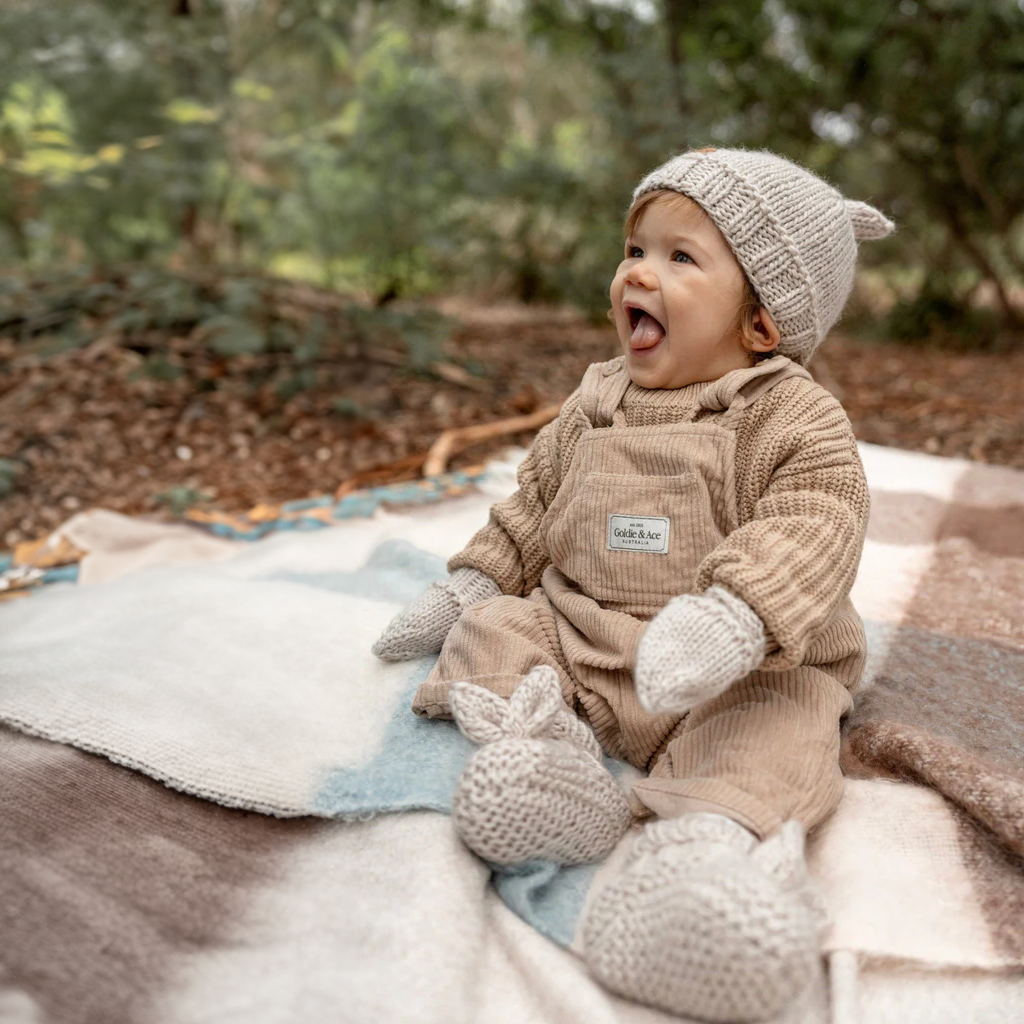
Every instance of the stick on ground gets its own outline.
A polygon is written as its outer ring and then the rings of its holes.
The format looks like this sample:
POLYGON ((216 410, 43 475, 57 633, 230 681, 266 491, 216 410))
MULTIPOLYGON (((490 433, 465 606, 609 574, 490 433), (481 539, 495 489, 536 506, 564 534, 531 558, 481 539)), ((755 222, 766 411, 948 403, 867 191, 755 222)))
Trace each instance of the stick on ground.
POLYGON ((469 427, 451 429, 442 433, 429 449, 423 468, 423 475, 427 477, 439 475, 444 472, 448 461, 455 452, 471 444, 501 436, 539 429, 557 416, 561 407, 561 403, 547 406, 533 413, 469 427))

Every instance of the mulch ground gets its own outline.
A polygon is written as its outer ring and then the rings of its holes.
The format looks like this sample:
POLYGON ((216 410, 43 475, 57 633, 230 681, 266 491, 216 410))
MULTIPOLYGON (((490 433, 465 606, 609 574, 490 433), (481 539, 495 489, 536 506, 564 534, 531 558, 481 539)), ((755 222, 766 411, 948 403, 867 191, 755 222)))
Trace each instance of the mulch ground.
MULTIPOLYGON (((218 356, 198 331, 164 339, 173 374, 143 373, 148 360, 113 330, 85 346, 49 354, 0 337, 0 485, 0 548, 45 534, 81 508, 100 506, 131 514, 171 515, 191 503, 230 512, 330 492, 355 475, 367 482, 414 476, 417 469, 393 465, 425 451, 443 430, 531 412, 563 398, 576 386, 587 364, 616 354, 612 328, 592 325, 564 312, 526 308, 466 308, 457 309, 461 325, 447 343, 442 360, 417 374, 400 352, 384 344, 334 345, 304 389, 289 397, 265 384, 279 353, 218 356)), ((962 354, 866 342, 839 335, 831 338, 811 369, 844 403, 860 439, 879 444, 1024 468, 1024 353, 962 354)), ((504 438, 461 451, 451 466, 473 465, 512 442, 529 443, 529 434, 504 438)))

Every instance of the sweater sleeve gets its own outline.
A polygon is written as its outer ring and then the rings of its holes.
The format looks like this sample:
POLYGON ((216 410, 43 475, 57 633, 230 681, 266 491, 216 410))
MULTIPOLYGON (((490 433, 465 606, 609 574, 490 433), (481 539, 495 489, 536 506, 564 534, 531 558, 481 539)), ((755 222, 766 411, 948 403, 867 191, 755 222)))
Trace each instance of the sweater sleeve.
POLYGON ((465 548, 448 561, 449 572, 464 567, 475 568, 492 578, 506 595, 526 596, 538 585, 541 575, 551 560, 539 536, 541 519, 556 494, 562 479, 562 465, 568 435, 572 434, 579 406, 579 392, 575 392, 565 401, 558 417, 541 429, 517 473, 518 489, 508 498, 492 506, 487 524, 476 533, 465 548))
POLYGON ((756 405, 737 431, 737 478, 740 526, 702 561, 696 588, 701 591, 715 583, 743 599, 761 618, 768 636, 766 669, 782 669, 800 665, 810 643, 822 630, 852 587, 862 551, 869 507, 868 487, 851 426, 841 406, 827 391, 808 381, 788 387, 783 385, 756 405))

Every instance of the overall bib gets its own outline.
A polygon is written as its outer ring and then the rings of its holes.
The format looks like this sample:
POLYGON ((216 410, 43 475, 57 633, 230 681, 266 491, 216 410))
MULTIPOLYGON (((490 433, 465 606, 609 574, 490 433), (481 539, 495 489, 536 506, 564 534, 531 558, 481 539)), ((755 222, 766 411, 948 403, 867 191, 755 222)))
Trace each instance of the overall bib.
POLYGON ((635 813, 673 816, 693 810, 710 810, 730 816, 763 837, 792 817, 810 828, 834 809, 843 786, 838 766, 839 719, 851 706, 850 688, 859 676, 859 654, 831 652, 834 663, 806 664, 784 671, 756 671, 719 696, 684 714, 647 714, 637 699, 631 675, 646 623, 674 596, 693 592, 701 561, 738 526, 735 480, 735 424, 740 414, 781 381, 807 372, 792 362, 731 373, 707 386, 684 421, 662 426, 627 426, 620 402, 630 382, 621 359, 589 368, 581 387, 581 434, 559 490, 540 523, 541 540, 552 559, 530 597, 499 596, 467 608, 449 635, 434 670, 414 697, 414 711, 432 717, 450 717, 446 694, 451 681, 469 680, 508 698, 527 671, 543 663, 558 671, 566 704, 588 722, 606 752, 652 774, 635 785, 630 799, 635 813), (719 414, 694 422, 699 413, 719 414))

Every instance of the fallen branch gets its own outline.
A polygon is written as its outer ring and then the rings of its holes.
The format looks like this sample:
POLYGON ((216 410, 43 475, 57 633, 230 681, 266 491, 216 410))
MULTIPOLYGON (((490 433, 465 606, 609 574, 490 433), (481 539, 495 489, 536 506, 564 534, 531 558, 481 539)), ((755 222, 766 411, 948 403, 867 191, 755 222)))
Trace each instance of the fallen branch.
POLYGON ((336 499, 365 488, 418 478, 421 470, 424 477, 436 476, 444 473, 449 459, 458 450, 470 444, 496 437, 538 429, 557 416, 561 404, 546 407, 530 414, 463 428, 454 428, 442 433, 427 452, 417 453, 391 463, 357 473, 341 482, 333 493, 336 499))
POLYGON ((449 429, 440 435, 427 452, 423 467, 423 475, 427 477, 439 475, 445 471, 448 461, 456 451, 474 443, 506 435, 539 429, 557 416, 561 407, 561 403, 545 407, 533 413, 469 427, 449 429))
POLYGON ((334 493, 335 500, 339 500, 346 495, 355 491, 370 487, 406 480, 416 479, 427 458, 428 453, 418 453, 389 464, 357 473, 341 482, 334 493))
POLYGON ((491 383, 474 376, 462 367, 453 363, 440 361, 431 363, 429 369, 443 380, 456 385, 480 392, 490 391, 491 383))

